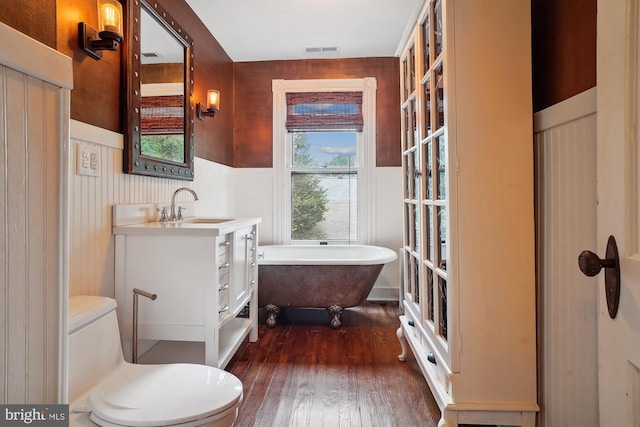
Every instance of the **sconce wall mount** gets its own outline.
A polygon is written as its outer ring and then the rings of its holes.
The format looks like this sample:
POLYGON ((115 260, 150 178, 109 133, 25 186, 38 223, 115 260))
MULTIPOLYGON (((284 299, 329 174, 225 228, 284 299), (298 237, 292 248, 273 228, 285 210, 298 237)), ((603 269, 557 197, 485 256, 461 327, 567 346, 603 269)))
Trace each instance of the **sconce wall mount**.
POLYGON ((207 95, 207 101, 206 108, 201 105, 201 103, 197 103, 196 108, 196 112, 197 116, 200 120, 204 120, 206 116, 211 117, 215 117, 219 110, 220 98, 220 92, 217 90, 208 90, 207 95))
POLYGON ((116 0, 98 0, 98 13, 99 31, 93 28, 84 22, 78 23, 78 36, 80 48, 85 51, 88 55, 97 60, 102 59, 102 50, 117 51, 119 44, 123 41, 122 30, 122 5, 116 0))

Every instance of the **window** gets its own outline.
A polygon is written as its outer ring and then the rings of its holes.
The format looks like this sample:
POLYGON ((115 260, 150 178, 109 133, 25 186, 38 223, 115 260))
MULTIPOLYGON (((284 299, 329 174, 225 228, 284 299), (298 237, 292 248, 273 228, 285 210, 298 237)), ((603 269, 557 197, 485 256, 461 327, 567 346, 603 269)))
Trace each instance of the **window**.
POLYGON ((291 181, 291 240, 358 241, 358 176, 360 172, 357 155, 362 133, 349 131, 337 132, 310 131, 290 133, 287 139, 291 151, 289 173, 291 181))
POLYGON ((370 171, 375 163, 375 79, 369 79, 274 81, 274 164, 277 193, 275 209, 279 224, 275 224, 280 243, 311 243, 322 241, 333 243, 364 243, 368 241, 370 222, 366 214, 371 199, 368 195, 370 171))

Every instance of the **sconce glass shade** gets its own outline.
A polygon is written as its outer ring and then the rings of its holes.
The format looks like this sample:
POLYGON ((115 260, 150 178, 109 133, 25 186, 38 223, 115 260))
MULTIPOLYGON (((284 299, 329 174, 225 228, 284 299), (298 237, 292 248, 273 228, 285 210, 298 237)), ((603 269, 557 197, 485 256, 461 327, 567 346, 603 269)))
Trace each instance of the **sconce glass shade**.
POLYGON ((217 111, 219 110, 220 100, 220 92, 217 90, 208 90, 207 95, 207 109, 210 111, 217 111))
POLYGON ((206 116, 211 117, 215 117, 219 110, 220 102, 220 92, 217 90, 208 90, 207 95, 206 104, 202 105, 199 103, 196 104, 196 112, 197 116, 200 120, 204 120, 206 116))
POLYGON ((122 4, 116 0, 98 0, 98 30, 102 39, 107 38, 117 39, 118 41, 122 41, 123 29, 123 19, 122 4))

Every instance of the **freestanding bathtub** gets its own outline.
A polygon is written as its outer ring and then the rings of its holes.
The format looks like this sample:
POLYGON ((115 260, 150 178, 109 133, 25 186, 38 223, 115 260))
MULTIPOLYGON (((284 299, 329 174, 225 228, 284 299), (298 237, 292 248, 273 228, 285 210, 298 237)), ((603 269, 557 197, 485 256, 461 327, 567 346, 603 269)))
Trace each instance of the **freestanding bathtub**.
POLYGON ((341 325, 341 316, 344 308, 358 306, 364 302, 371 290, 384 265, 395 260, 398 254, 385 247, 359 245, 273 245, 260 246, 258 256, 259 272, 258 305, 264 308, 268 315, 266 326, 272 329, 276 324, 276 318, 282 308, 324 308, 332 315, 331 326, 338 329, 341 325))

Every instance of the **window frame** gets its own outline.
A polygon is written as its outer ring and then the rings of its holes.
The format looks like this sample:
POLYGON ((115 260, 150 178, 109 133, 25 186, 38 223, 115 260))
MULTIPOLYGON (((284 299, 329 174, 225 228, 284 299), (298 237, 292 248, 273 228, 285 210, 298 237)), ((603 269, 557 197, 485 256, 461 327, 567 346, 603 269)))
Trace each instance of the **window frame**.
POLYGON ((375 166, 376 142, 375 138, 376 100, 377 81, 373 76, 359 79, 324 79, 290 80, 276 79, 272 81, 273 101, 273 145, 274 187, 274 239, 276 244, 291 244, 295 245, 318 244, 323 240, 291 240, 291 173, 299 168, 292 168, 290 160, 290 145, 291 137, 286 130, 286 93, 298 92, 362 91, 363 96, 362 111, 364 123, 362 133, 358 137, 359 162, 358 169, 358 240, 326 240, 329 244, 370 244, 374 219, 373 198, 371 194, 373 174, 375 166))

